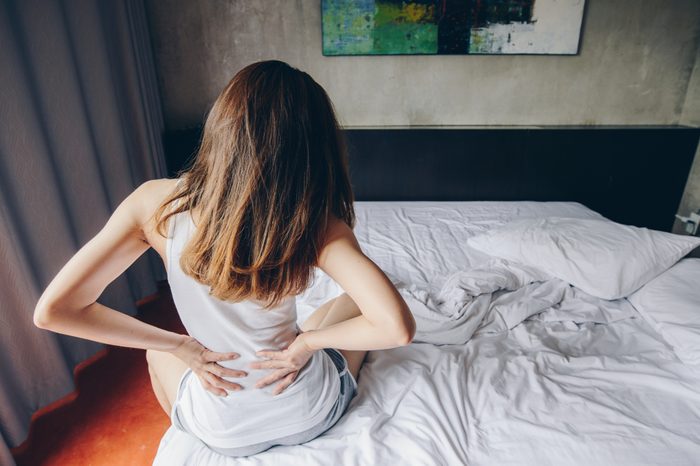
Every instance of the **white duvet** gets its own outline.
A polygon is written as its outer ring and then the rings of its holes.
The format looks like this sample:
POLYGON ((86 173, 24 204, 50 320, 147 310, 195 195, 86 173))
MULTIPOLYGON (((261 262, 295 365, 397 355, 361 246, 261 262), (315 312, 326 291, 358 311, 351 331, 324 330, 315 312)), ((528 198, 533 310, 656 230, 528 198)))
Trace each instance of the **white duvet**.
MULTIPOLYGON (((555 278, 484 255, 466 246, 466 238, 514 218, 553 216, 600 218, 597 214, 576 203, 495 202, 389 203, 358 201, 356 234, 366 254, 378 263, 395 282, 417 318, 418 331, 412 345, 396 349, 370 352, 360 374, 358 393, 339 422, 321 436, 303 445, 274 448, 249 458, 227 458, 213 452, 195 438, 171 426, 162 439, 154 464, 241 465, 474 465, 507 464, 530 465, 593 464, 615 465, 664 464, 700 464, 700 369, 682 363, 661 337, 644 321, 626 299, 605 301, 591 296, 555 278)), ((300 323, 320 303, 343 291, 321 275, 312 288, 297 300, 300 323)))

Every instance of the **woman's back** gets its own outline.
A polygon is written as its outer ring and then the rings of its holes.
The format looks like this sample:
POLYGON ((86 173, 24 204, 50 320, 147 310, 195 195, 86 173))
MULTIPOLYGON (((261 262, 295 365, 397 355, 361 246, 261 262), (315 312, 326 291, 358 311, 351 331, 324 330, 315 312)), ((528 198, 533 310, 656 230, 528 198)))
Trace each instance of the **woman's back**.
POLYGON ((169 281, 172 295, 180 317, 188 333, 208 349, 218 352, 235 352, 241 355, 237 359, 218 362, 221 366, 247 371, 248 377, 229 379, 243 386, 243 390, 229 391, 226 397, 218 396, 203 388, 198 378, 189 370, 183 375, 172 414, 175 425, 179 422, 209 445, 221 448, 237 448, 304 431, 321 421, 331 409, 338 396, 340 385, 337 369, 325 351, 317 351, 291 384, 280 395, 272 395, 274 385, 256 389, 255 382, 270 373, 270 369, 250 369, 247 364, 260 358, 254 353, 266 349, 284 349, 294 340, 298 332, 295 296, 290 296, 276 306, 265 310, 262 304, 254 301, 227 302, 210 295, 208 286, 201 284, 183 272, 179 265, 181 251, 196 227, 189 212, 183 211, 171 216, 166 249, 169 281))

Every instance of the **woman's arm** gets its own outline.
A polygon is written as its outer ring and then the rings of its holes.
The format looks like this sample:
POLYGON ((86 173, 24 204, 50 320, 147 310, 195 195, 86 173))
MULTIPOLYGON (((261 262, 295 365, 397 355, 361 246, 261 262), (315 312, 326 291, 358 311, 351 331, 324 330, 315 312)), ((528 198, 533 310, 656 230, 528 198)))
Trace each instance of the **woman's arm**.
POLYGON ((143 229, 155 209, 154 200, 163 199, 163 190, 159 180, 151 180, 142 184, 119 205, 101 231, 80 249, 63 267, 42 294, 35 308, 33 320, 37 327, 60 333, 118 346, 161 351, 171 353, 186 363, 200 379, 207 390, 219 395, 221 390, 243 387, 222 378, 246 376, 244 372, 222 366, 217 362, 238 358, 238 353, 223 353, 210 351, 189 335, 175 333, 150 325, 135 318, 96 302, 108 284, 119 276, 150 247, 143 233, 143 229))
POLYGON ((153 190, 153 181, 147 181, 131 193, 116 209, 101 231, 81 248, 63 267, 41 295, 34 312, 34 322, 37 327, 65 334, 113 345, 170 352, 174 351, 188 336, 164 330, 146 323, 96 302, 108 284, 119 276, 150 247, 142 232, 142 226, 149 215, 147 198, 149 190, 153 190))
POLYGON ((334 348, 352 350, 370 350, 385 349, 409 344, 415 334, 416 326, 414 318, 407 305, 393 284, 379 267, 363 253, 351 229, 344 222, 336 221, 329 230, 329 236, 319 256, 319 267, 340 285, 359 307, 362 315, 320 329, 304 332, 300 336, 309 349, 334 348))

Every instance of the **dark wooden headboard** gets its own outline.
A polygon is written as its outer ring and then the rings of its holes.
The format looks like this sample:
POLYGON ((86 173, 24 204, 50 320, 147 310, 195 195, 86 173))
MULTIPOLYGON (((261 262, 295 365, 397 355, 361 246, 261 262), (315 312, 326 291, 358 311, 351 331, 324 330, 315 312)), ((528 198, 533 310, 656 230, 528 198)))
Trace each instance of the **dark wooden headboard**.
MULTIPOLYGON (((351 175, 356 200, 403 201, 506 200, 577 201, 617 222, 667 231, 671 230, 700 136, 700 128, 679 126, 548 127, 419 128, 386 128, 346 129, 351 175)), ((201 128, 165 133, 164 141, 171 176, 192 156, 199 141, 201 128)))

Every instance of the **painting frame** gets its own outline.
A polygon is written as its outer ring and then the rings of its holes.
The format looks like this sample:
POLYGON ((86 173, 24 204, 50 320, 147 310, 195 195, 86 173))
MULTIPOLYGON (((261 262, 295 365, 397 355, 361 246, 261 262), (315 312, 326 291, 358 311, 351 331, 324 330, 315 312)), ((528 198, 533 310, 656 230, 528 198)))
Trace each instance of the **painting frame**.
MULTIPOLYGON (((381 3, 408 4, 415 3, 428 4, 432 3, 439 5, 450 0, 353 0, 320 0, 319 7, 321 16, 322 36, 322 55, 327 57, 354 56, 428 56, 433 55, 494 56, 575 56, 579 55, 581 50, 586 19, 587 4, 586 0, 569 0, 571 8, 578 8, 578 11, 572 10, 579 15, 571 20, 576 26, 576 30, 570 33, 569 40, 575 40, 575 47, 565 51, 546 51, 542 52, 534 51, 486 51, 466 52, 462 49, 433 51, 382 51, 360 52, 356 51, 346 52, 336 50, 332 51, 329 47, 329 32, 328 19, 326 15, 329 3, 351 3, 355 6, 370 3, 374 4, 381 3)), ((474 38, 474 31, 481 32, 484 28, 474 28, 470 30, 470 36, 474 38)), ((537 0, 540 4, 555 0, 537 0)), ((478 4, 490 1, 488 0, 474 1, 478 4)), ((505 0, 490 0, 496 2, 505 0)), ((530 23, 537 22, 538 18, 530 23)), ((526 23, 513 23, 517 25, 526 23)), ((509 0, 515 2, 519 0, 509 0)), ((533 4, 537 3, 533 0, 533 4)))

